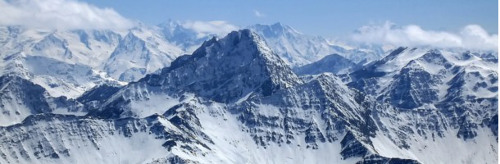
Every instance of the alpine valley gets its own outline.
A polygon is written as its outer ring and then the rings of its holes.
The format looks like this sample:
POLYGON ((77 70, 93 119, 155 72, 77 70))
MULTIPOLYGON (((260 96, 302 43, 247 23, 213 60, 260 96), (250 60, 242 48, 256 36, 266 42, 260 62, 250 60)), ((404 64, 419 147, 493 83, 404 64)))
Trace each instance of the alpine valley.
POLYGON ((259 24, 231 32, 224 36, 214 33, 201 33, 185 26, 180 22, 171 21, 155 26, 140 25, 126 31, 98 30, 43 30, 12 26, 0 27, 0 163, 249 163, 357 163, 361 164, 472 163, 498 164, 498 52, 455 49, 440 49, 425 47, 404 47, 385 49, 375 46, 368 48, 358 48, 330 41, 322 37, 305 35, 289 26, 278 23, 270 25, 259 24))

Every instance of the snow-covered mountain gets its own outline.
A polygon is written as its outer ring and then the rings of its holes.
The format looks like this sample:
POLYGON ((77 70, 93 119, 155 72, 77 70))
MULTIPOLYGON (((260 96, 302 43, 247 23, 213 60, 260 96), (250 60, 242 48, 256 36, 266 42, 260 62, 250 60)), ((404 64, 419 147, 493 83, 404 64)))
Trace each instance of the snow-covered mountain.
MULTIPOLYGON (((200 32, 190 27, 186 26, 184 22, 168 21, 157 26, 138 25, 132 29, 120 31, 102 30, 52 30, 30 29, 18 26, 8 26, 0 27, 0 55, 3 59, 0 63, 0 71, 4 74, 14 73, 43 87, 53 96, 65 96, 71 98, 76 98, 95 86, 110 83, 123 85, 129 82, 135 81, 150 73, 158 71, 162 68, 169 66, 172 61, 181 55, 190 54, 205 41, 220 34, 205 32, 200 32)), ((378 58, 381 54, 376 48, 368 49, 361 49, 335 45, 320 37, 311 37, 300 33, 288 26, 278 23, 273 25, 255 25, 250 27, 255 31, 269 44, 271 49, 293 67, 311 63, 335 52, 355 62, 364 62, 378 58)))
POLYGON ((100 85, 89 90, 75 100, 67 100, 55 110, 51 106, 53 98, 39 86, 21 78, 11 77, 18 80, 0 80, 1 91, 7 93, 0 100, 4 105, 0 109, 6 111, 5 105, 25 104, 17 107, 24 114, 15 123, 0 127, 0 142, 0 163, 211 163, 497 163, 498 137, 497 54, 453 51, 444 50, 399 48, 384 58, 365 65, 342 79, 329 72, 298 77, 286 62, 269 46, 267 41, 251 30, 240 30, 232 32, 223 38, 213 38, 206 41, 191 54, 178 57, 168 66, 137 81, 124 85, 100 85), (29 114, 30 102, 48 104, 46 108, 38 107, 29 114), (35 98, 22 98, 30 92, 35 92, 35 98), (26 90, 18 86, 28 85, 36 91, 26 90), (8 103, 12 99, 20 103, 8 103), (21 122, 22 117, 28 117, 21 122))
MULTIPOLYGON (((494 163, 499 159, 494 155, 498 150, 497 145, 498 133, 498 74, 497 69, 498 61, 496 52, 477 52, 450 50, 440 50, 424 48, 398 48, 385 58, 367 65, 363 68, 351 74, 352 81, 349 85, 376 97, 377 101, 383 102, 392 106, 390 110, 386 109, 381 111, 379 115, 384 115, 379 120, 388 124, 390 128, 380 130, 380 136, 385 136, 395 142, 391 151, 392 156, 405 157, 405 152, 412 151, 415 156, 424 155, 421 160, 430 163, 434 160, 440 159, 446 163, 494 163), (447 154, 426 154, 421 152, 439 152, 440 147, 452 148, 457 154, 465 155, 465 158, 457 158, 447 154), (432 146, 426 145, 432 141, 437 143, 432 146)), ((385 141, 379 140, 381 145, 391 145, 385 141)))
POLYGON ((150 29, 146 28, 137 28, 130 30, 120 42, 111 54, 111 56, 107 59, 103 69, 112 77, 121 81, 127 81, 125 82, 135 81, 143 77, 147 74, 155 71, 169 65, 173 60, 184 53, 179 47, 171 44, 166 40, 165 40, 161 34, 154 29, 150 29))
POLYGON ((185 27, 183 22, 170 20, 157 25, 165 39, 169 41, 180 48, 188 54, 190 54, 200 46, 204 41, 208 40, 213 37, 223 37, 213 33, 201 33, 191 28, 185 27))
POLYGON ((253 33, 248 30, 244 30, 239 32, 233 32, 224 38, 219 40, 216 37, 203 43, 201 47, 195 51, 192 55, 182 56, 175 60, 170 67, 166 67, 158 74, 149 75, 142 79, 137 83, 130 84, 127 88, 119 91, 119 96, 112 96, 110 100, 106 103, 98 115, 109 115, 113 117, 118 113, 121 117, 127 117, 132 116, 139 117, 143 117, 154 114, 150 112, 166 110, 163 106, 157 103, 171 103, 172 105, 179 101, 177 97, 186 92, 191 93, 195 93, 197 97, 201 97, 224 103, 231 103, 252 95, 269 95, 279 89, 293 86, 302 83, 299 79, 285 63, 264 44, 266 43, 253 33), (147 100, 139 104, 149 104, 160 107, 160 109, 150 109, 148 113, 144 114, 134 111, 133 106, 139 107, 143 105, 134 105, 133 102, 147 100), (164 91, 171 96, 164 97, 163 100, 169 100, 164 102, 150 98, 151 94, 156 94, 165 95, 164 91), (124 111, 124 107, 115 108, 115 105, 125 103, 131 111, 124 111), (126 114, 123 116, 119 113, 126 114))
POLYGON ((3 59, 0 63, 2 74, 14 73, 37 84, 42 86, 53 96, 64 96, 75 98, 94 86, 108 83, 122 84, 139 79, 170 64, 172 60, 185 53, 181 49, 165 40, 159 29, 145 26, 132 29, 127 32, 117 32, 106 30, 49 31, 29 29, 12 26, 0 28, 1 45, 0 55, 3 59))
POLYGON ((339 44, 335 44, 320 36, 310 36, 301 33, 289 26, 280 23, 276 23, 271 25, 264 25, 258 24, 247 27, 263 37, 273 50, 286 62, 291 66, 294 67, 302 66, 317 61, 326 56, 332 54, 338 54, 356 63, 375 60, 381 58, 384 52, 381 48, 373 48, 369 49, 355 48, 339 44))
POLYGON ((354 70, 361 65, 359 65, 337 54, 331 54, 313 63, 298 67, 294 69, 295 73, 299 74, 300 75, 307 75, 305 74, 311 75, 318 74, 326 72, 329 72, 335 74, 343 74, 354 71, 354 70))
POLYGON ((3 60, 0 61, 0 69, 3 74, 16 74, 21 77, 29 80, 44 87, 52 96, 64 96, 74 98, 96 85, 106 83, 118 83, 113 79, 108 77, 105 72, 100 71, 99 66, 108 58, 112 50, 118 43, 122 36, 114 32, 103 30, 91 30, 85 31, 81 30, 71 31, 50 31, 27 29, 26 28, 9 26, 0 28, 2 40, 0 54, 3 60))
POLYGON ((399 107, 408 108, 416 107, 426 103, 433 102, 446 99, 449 96, 471 96, 477 98, 490 98, 496 96, 497 74, 497 70, 498 61, 490 58, 497 58, 497 52, 475 52, 459 50, 443 50, 424 48, 410 48, 400 47, 384 58, 366 65, 358 71, 351 73, 352 81, 350 85, 355 87, 369 94, 382 96, 387 95, 392 95, 387 99, 382 99, 399 107), (460 87, 460 92, 465 94, 448 94, 454 87, 460 87), (413 102, 401 102, 398 98, 402 100, 407 100, 413 102), (406 98, 402 95, 411 97, 406 98), (426 101, 422 98, 428 98, 426 101), (412 92, 416 90, 420 92, 412 92))
POLYGON ((70 113, 76 115, 82 115, 86 114, 82 105, 74 100, 69 100, 65 97, 51 97, 44 88, 29 81, 15 75, 4 75, 0 77, 0 126, 5 126, 19 123, 27 117, 31 115, 43 113, 61 113, 59 114, 70 113))

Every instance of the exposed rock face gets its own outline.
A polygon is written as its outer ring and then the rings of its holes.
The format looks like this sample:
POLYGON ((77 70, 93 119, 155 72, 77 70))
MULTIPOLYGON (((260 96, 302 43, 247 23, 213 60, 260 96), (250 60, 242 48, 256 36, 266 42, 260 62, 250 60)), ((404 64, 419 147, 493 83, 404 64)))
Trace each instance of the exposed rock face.
POLYGON ((27 117, 31 115, 43 113, 72 113, 76 115, 81 114, 83 108, 80 103, 68 99, 64 97, 53 98, 48 94, 44 88, 29 81, 14 75, 5 75, 0 77, 0 126, 6 126, 21 122, 27 117))

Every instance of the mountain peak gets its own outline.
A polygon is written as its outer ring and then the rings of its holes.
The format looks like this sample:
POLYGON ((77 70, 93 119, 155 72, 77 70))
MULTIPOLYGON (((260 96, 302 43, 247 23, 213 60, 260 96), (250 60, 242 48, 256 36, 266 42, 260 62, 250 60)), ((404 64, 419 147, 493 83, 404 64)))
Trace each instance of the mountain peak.
POLYGON ((302 34, 291 27, 287 25, 285 25, 279 22, 276 23, 271 25, 256 24, 251 26, 248 28, 256 31, 260 33, 265 37, 278 37, 280 36, 294 34, 292 35, 302 34))
POLYGON ((280 90, 297 86, 303 83, 292 71, 284 61, 268 48, 265 42, 256 34, 249 30, 241 30, 232 32, 222 39, 213 38, 207 41, 191 55, 187 55, 181 56, 172 62, 170 67, 163 68, 159 74, 150 74, 137 82, 131 83, 119 91, 99 109, 91 114, 95 116, 110 117, 147 116, 141 114, 141 110, 126 106, 134 103, 126 103, 131 102, 147 101, 152 94, 158 94, 169 97, 181 97, 186 94, 193 94, 198 97, 218 102, 227 103, 234 103, 250 97, 264 97, 272 95, 280 90))
POLYGON ((175 27, 180 25, 180 22, 179 21, 175 21, 171 19, 170 19, 166 20, 166 21, 159 24, 156 26, 163 27, 175 27))
POLYGON ((301 32, 299 32, 290 26, 285 24, 282 24, 281 22, 277 22, 269 26, 271 27, 271 28, 275 30, 279 30, 284 32, 299 33, 301 32))
POLYGON ((165 68, 160 75, 165 78, 165 82, 172 87, 181 88, 194 92, 202 96, 206 96, 217 101, 230 102, 238 98, 253 92, 261 93, 263 95, 269 95, 281 88, 288 88, 302 82, 279 57, 267 47, 266 43, 256 34, 248 29, 234 31, 230 33, 225 37, 221 39, 214 38, 204 42, 202 46, 195 51, 192 55, 181 57, 173 62, 171 67, 165 68))
POLYGON ((318 61, 310 64, 295 68, 295 72, 300 75, 308 74, 312 75, 313 74, 318 74, 324 72, 330 72, 336 74, 338 74, 347 73, 349 69, 355 69, 356 65, 356 64, 340 55, 336 54, 333 54, 326 56, 318 61))

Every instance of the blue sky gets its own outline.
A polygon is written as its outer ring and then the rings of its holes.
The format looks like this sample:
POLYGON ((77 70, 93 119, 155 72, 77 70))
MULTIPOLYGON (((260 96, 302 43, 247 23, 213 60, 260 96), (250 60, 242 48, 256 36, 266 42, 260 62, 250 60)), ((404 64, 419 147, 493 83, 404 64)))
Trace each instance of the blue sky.
POLYGON ((215 1, 205 0, 165 0, 149 1, 127 0, 84 0, 88 3, 102 8, 105 7, 114 9, 120 14, 127 18, 144 22, 148 24, 157 24, 169 19, 176 20, 208 21, 217 20, 223 20, 241 27, 257 23, 268 24, 279 22, 289 25, 304 33, 316 35, 331 36, 344 36, 367 24, 379 24, 390 21, 400 25, 416 24, 427 30, 450 31, 455 32, 469 24, 477 24, 481 26, 489 33, 498 34, 498 1, 494 0, 400 0, 361 1, 355 0, 350 1, 344 0, 340 1, 332 0, 311 1, 299 0, 219 0, 215 1))

